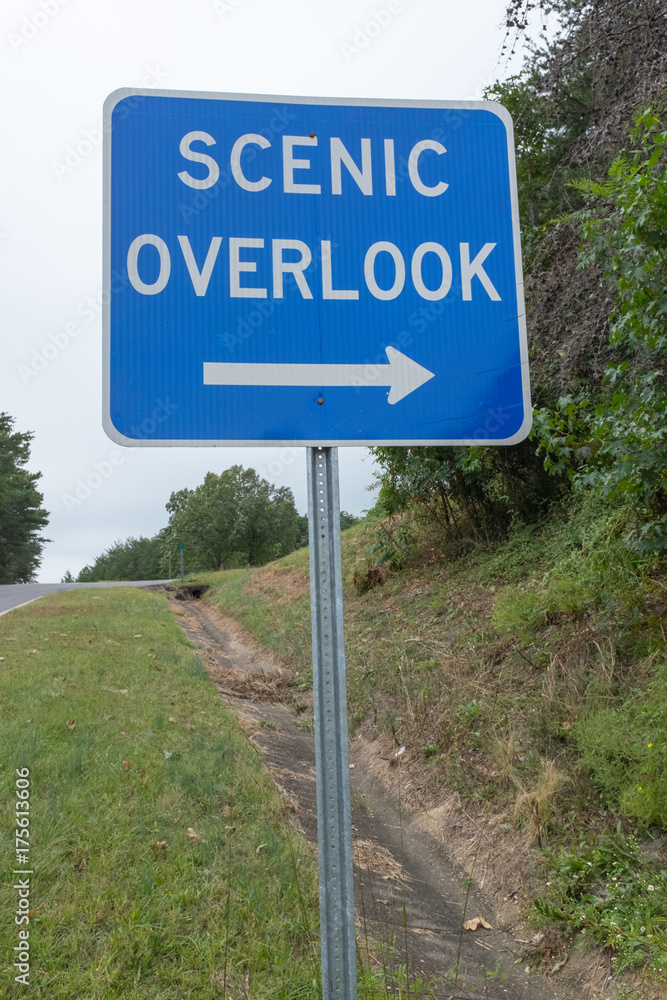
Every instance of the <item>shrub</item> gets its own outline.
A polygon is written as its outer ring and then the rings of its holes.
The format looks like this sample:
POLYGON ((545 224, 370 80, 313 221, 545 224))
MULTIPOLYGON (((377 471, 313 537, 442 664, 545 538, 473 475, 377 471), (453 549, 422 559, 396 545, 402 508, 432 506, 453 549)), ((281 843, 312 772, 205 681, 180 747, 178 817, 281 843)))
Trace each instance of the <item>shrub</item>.
POLYGON ((590 772, 596 785, 611 799, 615 800, 624 814, 637 820, 644 826, 655 825, 667 828, 667 667, 664 663, 655 669, 654 679, 645 690, 636 691, 618 707, 601 708, 576 724, 574 731, 583 762, 590 772))

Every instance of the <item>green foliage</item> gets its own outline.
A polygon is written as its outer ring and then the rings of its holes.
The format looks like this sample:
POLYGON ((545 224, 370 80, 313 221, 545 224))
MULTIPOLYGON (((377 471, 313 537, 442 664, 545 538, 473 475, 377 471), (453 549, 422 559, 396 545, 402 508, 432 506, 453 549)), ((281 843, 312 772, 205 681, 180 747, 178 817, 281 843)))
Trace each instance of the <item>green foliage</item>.
POLYGON ((638 509, 639 521, 631 525, 625 540, 640 552, 667 551, 667 352, 667 167, 665 152, 667 133, 655 113, 642 114, 632 134, 634 145, 614 161, 605 184, 583 183, 577 186, 588 195, 588 206, 576 216, 584 234, 579 266, 600 265, 617 298, 610 325, 610 363, 602 386, 561 399, 554 410, 541 409, 536 415, 534 434, 545 457, 545 468, 554 475, 566 474, 576 489, 593 489, 606 498, 630 497, 638 509))
POLYGON ((405 535, 409 527, 404 521, 390 520, 408 509, 431 531, 442 538, 455 551, 463 551, 475 543, 486 543, 505 538, 511 525, 517 521, 535 521, 540 515, 546 503, 557 496, 562 487, 546 475, 532 445, 525 442, 509 449, 478 446, 470 448, 423 447, 419 448, 379 447, 372 450, 378 466, 379 494, 373 513, 378 525, 377 540, 378 550, 386 562, 397 558, 399 565, 405 565, 408 538, 396 538, 395 556, 383 555, 392 549, 387 533, 395 535, 399 523, 405 535))
POLYGON ((24 583, 33 580, 40 563, 43 546, 47 540, 40 536, 40 531, 48 522, 48 513, 40 506, 44 498, 35 486, 42 473, 29 473, 24 467, 29 459, 32 433, 13 431, 14 421, 8 413, 0 413, 0 584, 24 583))
MULTIPOLYGON (((543 73, 544 53, 537 51, 531 55, 523 72, 489 88, 486 96, 503 104, 513 117, 517 158, 517 177, 524 258, 529 271, 547 232, 564 209, 578 207, 583 199, 566 185, 577 175, 569 160, 568 153, 582 132, 582 115, 574 94, 571 100, 555 101, 546 91, 543 73)), ((579 76, 578 90, 582 82, 579 76)))
POLYGON ((667 133, 660 116, 650 110, 640 115, 631 133, 632 148, 621 153, 612 164, 605 184, 583 181, 576 186, 588 196, 588 207, 579 215, 584 237, 581 265, 585 266, 592 259, 604 264, 607 277, 614 281, 618 296, 612 320, 611 340, 613 344, 625 344, 663 353, 667 348, 665 317, 667 310, 667 293, 664 280, 665 276, 667 243, 667 163, 665 159, 667 133))
POLYGON ((542 593, 536 587, 523 588, 515 586, 509 586, 502 589, 497 596, 493 616, 493 624, 501 633, 524 638, 531 635, 538 626, 546 623, 546 602, 542 593))
POLYGON ((509 586, 498 593, 493 618, 494 625, 500 632, 528 639, 534 635, 536 629, 564 619, 574 620, 600 607, 603 600, 607 600, 616 595, 612 584, 612 591, 606 590, 607 574, 587 572, 584 577, 577 573, 576 563, 584 563, 585 559, 571 556, 545 575, 541 585, 519 587, 509 586))
POLYGON ((597 612, 604 614, 609 622, 628 623, 643 614, 645 596, 644 589, 646 576, 653 564, 653 559, 628 548, 625 543, 628 527, 636 515, 627 503, 601 501, 591 495, 582 499, 560 539, 561 549, 552 556, 549 568, 541 578, 534 578, 519 586, 508 586, 500 590, 496 598, 493 619, 495 627, 504 634, 515 635, 526 641, 533 641, 538 630, 551 624, 576 620, 597 612))
POLYGON ((96 559, 92 565, 86 566, 81 570, 77 578, 77 582, 92 582, 106 580, 129 581, 163 579, 166 573, 166 552, 164 543, 159 536, 152 538, 129 538, 125 541, 118 540, 96 559))
POLYGON ((478 720, 482 713, 483 707, 481 700, 475 700, 463 704, 459 706, 456 712, 456 717, 461 726, 465 727, 469 727, 478 720))
POLYGON ((183 544, 189 570, 208 570, 261 565, 291 552, 303 539, 305 520, 297 512, 291 490, 284 487, 277 488, 259 476, 255 470, 236 465, 220 474, 208 473, 201 485, 192 490, 182 490, 172 495, 166 508, 172 513, 164 536, 168 547, 175 551, 183 544))
POLYGON ((604 835, 582 843, 573 851, 564 851, 559 855, 545 852, 549 870, 548 892, 545 898, 535 900, 535 906, 539 913, 568 932, 589 935, 598 943, 611 949, 616 972, 641 964, 649 956, 662 965, 666 959, 667 941, 665 937, 667 886, 667 872, 644 857, 635 839, 618 836, 604 835))
MULTIPOLYGON (((340 524, 341 530, 346 530, 356 525, 361 519, 345 511, 340 511, 340 524)), ((304 544, 307 544, 307 540, 304 544)))
POLYGON ((589 769, 595 783, 622 813, 638 821, 645 827, 652 825, 667 827, 667 665, 663 662, 651 672, 652 680, 637 687, 625 700, 610 707, 598 708, 575 726, 575 736, 583 764, 589 769))
MULTIPOLYGON (((185 641, 162 596, 124 588, 54 594, 0 618, 0 644, 5 658, 0 676, 0 699, 4 708, 0 744, 3 830, 12 829, 17 766, 30 768, 33 826, 40 866, 39 897, 30 916, 30 942, 39 941, 39 962, 34 963, 28 995, 66 1000, 147 1000, 239 996, 279 1000, 317 997, 317 874, 310 849, 295 831, 274 784, 185 641), (40 653, 27 657, 24 651, 32 646, 40 653)), ((15 879, 4 878, 0 890, 0 942, 6 956, 17 943, 15 879)), ((6 836, 1 847, 3 869, 17 868, 15 855, 6 836)))
POLYGON ((369 560, 369 565, 387 566, 391 571, 396 571, 410 564, 416 553, 417 535, 413 526, 398 518, 384 518, 375 516, 370 522, 374 541, 367 547, 367 553, 369 560))

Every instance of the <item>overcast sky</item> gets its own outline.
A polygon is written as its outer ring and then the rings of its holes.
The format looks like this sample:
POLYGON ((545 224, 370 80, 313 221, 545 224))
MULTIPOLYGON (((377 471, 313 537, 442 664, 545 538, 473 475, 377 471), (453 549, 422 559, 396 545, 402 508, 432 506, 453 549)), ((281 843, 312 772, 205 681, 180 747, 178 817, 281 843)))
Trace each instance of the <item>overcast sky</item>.
MULTIPOLYGON (((15 417, 17 430, 34 432, 30 469, 42 471, 41 487, 50 519, 40 581, 58 581, 68 568, 75 574, 118 538, 152 534, 166 523, 165 503, 173 490, 197 485, 208 470, 218 472, 235 463, 254 467, 277 484, 291 487, 300 511, 305 512, 305 453, 266 449, 153 448, 121 449, 105 436, 101 420, 102 151, 100 130, 104 98, 119 87, 282 95, 447 100, 482 98, 483 87, 508 71, 500 61, 504 0, 392 0, 391 4, 360 0, 165 0, 4 0, 1 13, 3 158, 0 162, 2 199, 0 230, 2 353, 0 408, 15 417), (100 485, 86 493, 80 484, 96 470, 100 485), (382 29, 363 29, 376 15, 382 29)), ((356 515, 371 504, 372 462, 363 448, 340 448, 341 506, 356 515)))

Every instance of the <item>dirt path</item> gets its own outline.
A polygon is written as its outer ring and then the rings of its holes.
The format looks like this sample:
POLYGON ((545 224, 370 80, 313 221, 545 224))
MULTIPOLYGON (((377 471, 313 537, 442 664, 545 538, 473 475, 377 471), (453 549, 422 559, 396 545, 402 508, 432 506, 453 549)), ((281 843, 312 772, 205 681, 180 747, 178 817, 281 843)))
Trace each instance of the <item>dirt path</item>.
MULTIPOLYGON (((410 977, 437 980, 440 996, 493 1000, 554 1000, 560 994, 546 978, 526 975, 527 966, 515 963, 523 946, 501 928, 462 931, 462 922, 479 916, 496 925, 494 904, 475 888, 466 893, 466 877, 450 863, 443 848, 443 830, 438 838, 401 800, 401 790, 410 781, 399 757, 389 766, 374 744, 357 737, 350 744, 352 810, 355 859, 355 904, 362 958, 393 969, 405 964, 407 951, 410 977)), ((178 601, 171 597, 172 606, 189 641, 195 646, 206 668, 245 731, 262 752, 267 767, 289 800, 306 836, 316 844, 315 755, 307 694, 294 708, 295 689, 290 686, 288 672, 204 600, 178 601)))

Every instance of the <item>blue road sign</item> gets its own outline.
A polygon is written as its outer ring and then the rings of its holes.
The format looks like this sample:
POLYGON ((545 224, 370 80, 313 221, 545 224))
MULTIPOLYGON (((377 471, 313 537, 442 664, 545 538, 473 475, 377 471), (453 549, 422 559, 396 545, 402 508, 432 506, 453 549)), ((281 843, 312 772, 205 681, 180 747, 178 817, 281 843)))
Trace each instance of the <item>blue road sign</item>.
POLYGON ((528 434, 531 419, 512 126, 506 109, 492 102, 424 102, 286 98, 119 89, 105 103, 105 431, 123 445, 308 445, 516 443, 528 434))

